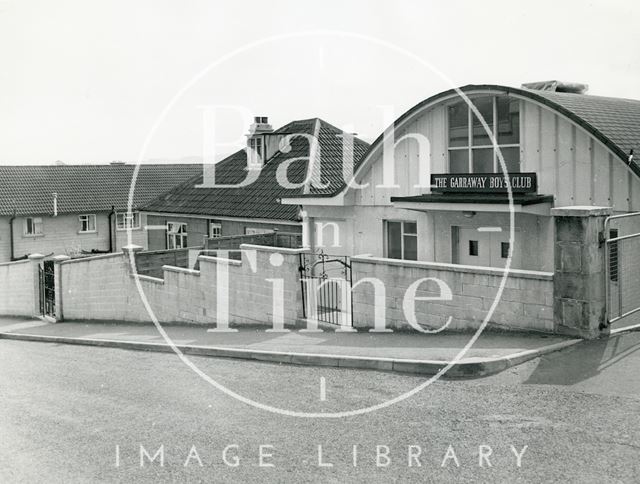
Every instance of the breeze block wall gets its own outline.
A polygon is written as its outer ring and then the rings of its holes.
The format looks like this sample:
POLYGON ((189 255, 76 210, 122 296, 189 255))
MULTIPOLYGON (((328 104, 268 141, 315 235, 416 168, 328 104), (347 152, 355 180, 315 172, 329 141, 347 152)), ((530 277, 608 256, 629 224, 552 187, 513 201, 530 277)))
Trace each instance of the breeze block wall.
POLYGON ((228 295, 229 324, 258 324, 272 327, 275 318, 287 325, 295 325, 301 316, 302 308, 299 275, 299 254, 304 250, 243 245, 242 261, 232 260, 219 257, 199 256, 199 270, 163 266, 163 279, 141 275, 134 277, 129 257, 134 257, 141 247, 127 247, 123 253, 112 254, 60 262, 60 286, 62 318, 66 319, 87 320, 113 320, 139 322, 151 322, 150 318, 140 293, 139 288, 159 322, 183 322, 201 324, 218 323, 219 302, 216 296, 220 285, 228 295), (268 279, 280 279, 276 286, 282 288, 282 297, 273 298, 274 286, 268 279))
POLYGON ((0 263, 0 314, 11 316, 25 316, 29 317, 38 315, 39 309, 39 287, 38 268, 43 256, 35 254, 28 259, 15 262, 0 263))
MULTIPOLYGON (((504 274, 503 269, 457 265, 453 264, 395 260, 370 257, 353 257, 351 261, 353 284, 353 313, 354 327, 373 328, 376 310, 385 310, 386 328, 396 330, 413 330, 407 320, 403 307, 404 298, 410 285, 423 278, 436 278, 445 283, 451 289, 451 300, 415 301, 416 322, 425 329, 436 330, 442 327, 451 316, 450 330, 476 330, 483 321, 495 300, 504 274), (363 279, 376 278, 384 283, 384 292, 375 293, 373 284, 363 279)), ((510 270, 499 301, 489 321, 489 326, 518 331, 552 332, 554 328, 553 273, 518 270, 510 270)), ((435 281, 424 281, 419 286, 415 296, 437 298, 443 294, 435 281)))

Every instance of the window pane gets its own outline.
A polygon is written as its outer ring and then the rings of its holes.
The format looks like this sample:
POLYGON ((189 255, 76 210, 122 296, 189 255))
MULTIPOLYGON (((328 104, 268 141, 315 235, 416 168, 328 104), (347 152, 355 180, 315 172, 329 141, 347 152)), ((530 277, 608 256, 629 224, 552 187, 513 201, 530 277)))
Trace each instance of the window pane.
POLYGON ((472 149, 473 161, 473 173, 494 173, 493 162, 493 148, 484 148, 482 149, 472 149))
POLYGON ((507 242, 501 242, 501 258, 508 258, 509 252, 509 243, 507 242))
POLYGON ((404 235, 404 255, 403 259, 408 260, 417 260, 417 236, 413 235, 404 235))
POLYGON ((417 224, 414 222, 405 222, 404 225, 404 233, 407 234, 416 234, 417 232, 417 224))
POLYGON ((519 144, 519 100, 503 96, 497 98, 498 133, 498 144, 519 144))
POLYGON ((402 242, 402 230, 400 222, 387 222, 387 258, 402 259, 402 250, 401 246, 402 242))
POLYGON ((478 240, 469 240, 469 255, 472 256, 478 256, 479 254, 478 240))
POLYGON ((468 150, 464 149, 462 150, 449 150, 449 173, 469 173, 468 156, 468 150))
MULTIPOLYGON (((517 147, 512 147, 508 148, 501 148, 501 151, 508 173, 516 173, 520 172, 520 149, 517 147)), ((499 162, 499 158, 498 157, 497 172, 502 174, 502 168, 499 162)))
MULTIPOLYGON (((484 119, 489 128, 490 133, 493 129, 493 97, 483 97, 472 100, 474 104, 484 119)), ((488 133, 482 125, 479 118, 473 113, 473 146, 487 145, 491 145, 492 143, 488 133)))
POLYGON ((463 101, 448 107, 449 129, 449 146, 451 147, 468 146, 469 141, 468 138, 468 105, 463 101))

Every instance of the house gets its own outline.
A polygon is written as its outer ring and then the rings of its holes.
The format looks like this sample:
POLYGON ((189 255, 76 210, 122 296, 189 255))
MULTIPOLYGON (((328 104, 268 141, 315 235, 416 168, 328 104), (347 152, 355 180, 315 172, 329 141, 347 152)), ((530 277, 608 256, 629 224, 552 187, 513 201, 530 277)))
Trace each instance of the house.
POLYGON ((163 192, 202 171, 202 164, 164 164, 140 165, 136 180, 131 213, 127 213, 129 194, 135 165, 114 162, 110 164, 95 165, 9 166, 0 166, 0 261, 8 261, 22 258, 32 253, 61 254, 76 256, 88 253, 117 251, 127 243, 127 227, 131 228, 132 242, 142 246, 146 246, 145 221, 137 209, 163 192))
POLYGON ((283 232, 301 233, 300 207, 279 203, 283 197, 300 195, 309 189, 311 178, 331 189, 342 179, 343 140, 346 136, 350 145, 348 156, 359 160, 368 148, 368 144, 317 118, 294 121, 274 131, 266 117, 256 117, 247 136, 247 147, 236 152, 215 165, 215 187, 202 183, 206 172, 197 175, 145 205, 142 212, 150 228, 157 228, 148 232, 148 249, 154 250, 201 246, 205 238, 259 234, 276 230, 283 232), (322 166, 322 171, 315 173, 309 166, 322 166))
POLYGON ((339 255, 369 254, 376 257, 502 268, 512 250, 511 268, 551 272, 554 267, 554 227, 551 207, 588 205, 612 207, 616 213, 640 211, 640 167, 633 159, 633 152, 640 144, 640 101, 587 95, 585 85, 549 81, 524 85, 520 88, 495 85, 471 85, 439 93, 419 103, 404 114, 372 144, 355 171, 354 181, 361 186, 332 185, 336 188, 286 198, 283 202, 292 207, 302 206, 305 213, 304 230, 312 246, 339 255), (510 206, 499 154, 503 156, 513 194, 514 226, 514 245, 510 245, 510 206), (464 93, 487 122, 485 127, 460 93, 464 93), (486 128, 495 137, 499 150, 495 149, 486 128))

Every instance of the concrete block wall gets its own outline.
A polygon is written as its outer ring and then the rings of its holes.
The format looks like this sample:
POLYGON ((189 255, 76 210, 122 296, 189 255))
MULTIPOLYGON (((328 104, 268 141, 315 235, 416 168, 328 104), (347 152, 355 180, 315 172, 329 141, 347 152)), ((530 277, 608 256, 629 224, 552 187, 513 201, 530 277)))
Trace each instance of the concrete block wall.
POLYGON ((19 261, 0 264, 0 314, 12 316, 36 316, 38 309, 38 264, 40 259, 36 262, 29 259, 19 261))
POLYGON ((274 314, 282 314, 285 324, 296 324, 302 310, 298 266, 301 249, 286 249, 243 245, 242 261, 235 261, 215 257, 199 256, 200 271, 165 266, 163 279, 138 275, 139 289, 128 260, 130 248, 126 248, 125 252, 61 262, 59 266, 61 274, 59 290, 62 296, 61 302, 62 318, 84 320, 115 320, 145 322, 151 321, 139 292, 140 288, 159 322, 188 322, 204 324, 217 323, 217 290, 219 284, 224 284, 229 293, 229 324, 259 324, 272 326, 274 314), (269 279, 281 279, 284 298, 277 298, 274 308, 273 286, 269 279), (225 272, 225 267, 228 272, 228 280, 219 276, 225 272))
MULTIPOLYGON (((502 269, 474 267, 451 264, 393 260, 370 257, 352 257, 354 327, 373 328, 375 319, 375 311, 385 308, 387 329, 411 330, 403 309, 403 301, 410 285, 423 278, 436 278, 447 284, 453 294, 450 300, 415 301, 416 322, 426 329, 434 330, 442 327, 451 316, 452 321, 448 328, 454 330, 476 329, 483 321, 496 298, 503 276, 502 269), (384 282, 385 294, 376 294, 371 283, 361 281, 365 278, 375 278, 384 282)), ((513 330, 552 332, 554 328, 553 295, 553 273, 513 270, 509 274, 501 297, 489 321, 490 326, 513 330)), ((441 293, 437 283, 431 281, 420 284, 416 297, 439 297, 441 293)))

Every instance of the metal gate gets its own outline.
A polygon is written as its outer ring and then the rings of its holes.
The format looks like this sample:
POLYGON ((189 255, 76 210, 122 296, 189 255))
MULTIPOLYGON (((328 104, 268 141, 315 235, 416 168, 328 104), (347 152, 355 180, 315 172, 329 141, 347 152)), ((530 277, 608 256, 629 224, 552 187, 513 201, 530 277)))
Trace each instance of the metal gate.
POLYGON ((640 212, 608 217, 605 221, 604 228, 605 255, 607 276, 606 281, 606 313, 607 326, 622 320, 623 325, 640 323, 640 212))
POLYGON ((55 317, 55 282, 54 261, 50 260, 44 260, 42 266, 39 267, 39 281, 40 295, 39 299, 40 303, 40 313, 45 316, 55 317))
POLYGON ((302 291, 303 314, 305 318, 341 326, 352 327, 352 305, 351 294, 352 280, 350 259, 346 256, 333 256, 320 251, 316 253, 300 255, 300 276, 302 291))

